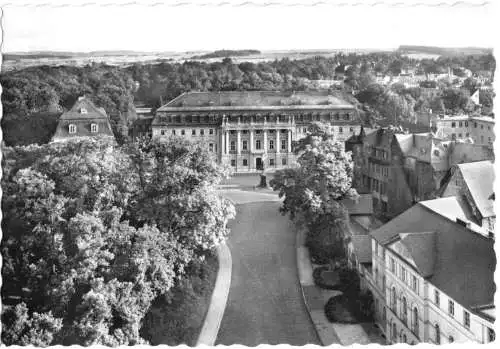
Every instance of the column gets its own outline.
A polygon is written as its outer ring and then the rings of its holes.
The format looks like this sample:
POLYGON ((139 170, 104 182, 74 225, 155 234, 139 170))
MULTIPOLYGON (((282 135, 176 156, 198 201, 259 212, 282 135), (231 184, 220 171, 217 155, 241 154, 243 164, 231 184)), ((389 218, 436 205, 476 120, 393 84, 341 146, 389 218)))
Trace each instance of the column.
POLYGON ((225 134, 225 150, 226 154, 228 154, 229 140, 229 131, 226 131, 225 134))
POLYGON ((250 153, 253 153, 254 149, 254 130, 252 129, 250 129, 250 153))
POLYGON ((280 131, 278 128, 276 131, 276 152, 277 154, 280 153, 280 146, 281 148, 280 139, 280 131))
POLYGON ((241 154, 241 131, 239 130, 237 130, 237 146, 236 144, 237 149, 237 153, 238 155, 241 154))
POLYGON ((291 145, 292 131, 290 130, 289 129, 287 133, 288 135, 288 153, 291 153, 291 145))
POLYGON ((249 161, 249 168, 250 170, 255 168, 255 164, 254 162, 255 160, 253 156, 254 146, 254 131, 255 130, 251 129, 248 131, 250 132, 249 147, 250 152, 249 161))
POLYGON ((268 146, 267 137, 267 131, 265 128, 263 131, 263 140, 264 146, 263 150, 264 148, 264 153, 267 153, 268 146))
POLYGON ((221 148, 220 150, 221 154, 225 154, 225 131, 222 130, 221 135, 220 133, 221 144, 221 148))

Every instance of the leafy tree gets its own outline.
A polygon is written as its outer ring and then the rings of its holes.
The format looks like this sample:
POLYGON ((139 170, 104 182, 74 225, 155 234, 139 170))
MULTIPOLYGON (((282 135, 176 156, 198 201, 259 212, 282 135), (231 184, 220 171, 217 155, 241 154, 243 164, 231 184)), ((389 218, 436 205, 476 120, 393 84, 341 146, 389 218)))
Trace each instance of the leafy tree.
POLYGON ((484 107, 489 108, 493 107, 493 101, 495 97, 495 93, 491 90, 480 90, 479 96, 479 100, 480 104, 484 107))
POLYGON ((467 91, 450 88, 443 91, 442 98, 444 105, 445 109, 452 111, 453 113, 464 112, 469 112, 474 109, 472 101, 470 99, 470 95, 467 91))
POLYGON ((298 167, 278 171, 270 183, 273 189, 279 192, 279 197, 285 197, 279 211, 283 214, 288 214, 300 224, 305 224, 308 230, 306 241, 314 260, 326 262, 329 258, 341 256, 341 241, 347 217, 347 213, 341 201, 344 197, 357 198, 357 192, 352 187, 353 165, 350 153, 345 153, 341 144, 335 141, 331 126, 315 122, 310 128, 307 136, 294 144, 294 151, 298 156, 298 167))
POLYGON ((168 297, 173 286, 182 279, 186 268, 193 259, 201 258, 202 251, 212 248, 227 236, 226 222, 234 212, 234 208, 211 191, 224 172, 211 163, 206 154, 185 144, 165 146, 154 144, 140 144, 140 152, 129 146, 117 147, 105 140, 91 140, 8 149, 4 150, 2 187, 3 229, 2 253, 4 260, 2 272, 3 280, 2 301, 9 306, 4 309, 2 338, 6 343, 26 345, 80 344, 129 345, 144 343, 139 331, 146 312, 157 297, 168 297), (137 210, 138 201, 150 208, 156 202, 164 211, 151 209, 137 210), (179 175, 183 180, 166 182, 161 179, 179 175), (146 200, 144 189, 152 199, 146 200))
POLYGON ((351 187, 353 166, 350 154, 344 152, 342 145, 336 142, 330 126, 314 122, 310 128, 308 135, 294 145, 294 151, 298 156, 298 167, 278 171, 270 184, 274 190, 279 192, 280 197, 285 197, 280 211, 284 214, 288 213, 292 219, 299 215, 306 217, 307 221, 311 223, 319 220, 326 219, 325 223, 336 223, 339 218, 343 218, 343 207, 339 201, 346 197, 355 197, 358 193, 351 187))
POLYGON ((390 63, 388 67, 388 71, 393 75, 395 76, 400 75, 403 67, 403 62, 398 59, 395 59, 390 63))
POLYGON ((210 249, 225 239, 228 233, 225 224, 228 218, 234 215, 234 207, 215 194, 214 186, 218 181, 229 173, 228 168, 219 167, 201 143, 192 144, 181 137, 164 142, 145 141, 132 144, 128 147, 128 151, 134 163, 134 167, 140 179, 140 190, 131 207, 131 212, 140 223, 154 224, 162 229, 166 229, 178 237, 183 244, 194 251, 210 249))

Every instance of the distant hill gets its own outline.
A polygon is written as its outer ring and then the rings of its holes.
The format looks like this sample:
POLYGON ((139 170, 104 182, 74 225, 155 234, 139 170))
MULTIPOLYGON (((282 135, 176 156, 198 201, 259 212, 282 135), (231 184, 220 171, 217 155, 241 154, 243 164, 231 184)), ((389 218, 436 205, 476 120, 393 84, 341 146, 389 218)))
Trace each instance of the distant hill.
POLYGON ((203 59, 218 58, 222 58, 234 56, 239 56, 258 55, 262 53, 258 50, 218 50, 207 54, 195 56, 192 56, 191 59, 203 59))
POLYGON ((403 45, 402 45, 398 48, 397 52, 402 53, 421 53, 441 55, 470 55, 485 54, 489 54, 493 52, 493 48, 469 47, 462 47, 450 48, 430 46, 403 45))
POLYGON ((140 56, 149 55, 168 54, 172 52, 147 52, 127 50, 117 50, 115 51, 102 51, 80 52, 54 51, 41 51, 19 52, 9 52, 3 54, 3 59, 7 61, 10 60, 35 59, 41 59, 45 58, 52 59, 60 59, 81 58, 97 56, 99 57, 108 56, 140 56))

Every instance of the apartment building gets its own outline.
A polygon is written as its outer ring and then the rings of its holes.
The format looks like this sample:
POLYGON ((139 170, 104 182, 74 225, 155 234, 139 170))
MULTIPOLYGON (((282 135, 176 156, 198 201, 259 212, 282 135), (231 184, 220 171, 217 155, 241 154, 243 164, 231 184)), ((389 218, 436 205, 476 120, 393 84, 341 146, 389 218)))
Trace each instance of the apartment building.
POLYGON ((495 337, 493 325, 495 318, 495 310, 493 300, 495 290, 494 273, 496 259, 493 247, 494 241, 490 237, 477 233, 468 223, 463 206, 455 196, 433 200, 422 201, 371 233, 372 260, 370 273, 364 273, 367 284, 375 299, 375 319, 385 333, 388 343, 401 343, 416 344, 422 342, 441 344, 456 342, 468 342, 487 343, 493 341, 495 337))
POLYGON ((433 126, 436 130, 436 136, 441 139, 446 140, 464 140, 478 144, 491 144, 495 141, 494 129, 495 119, 487 116, 480 116, 459 115, 455 116, 439 116, 432 122, 433 126))

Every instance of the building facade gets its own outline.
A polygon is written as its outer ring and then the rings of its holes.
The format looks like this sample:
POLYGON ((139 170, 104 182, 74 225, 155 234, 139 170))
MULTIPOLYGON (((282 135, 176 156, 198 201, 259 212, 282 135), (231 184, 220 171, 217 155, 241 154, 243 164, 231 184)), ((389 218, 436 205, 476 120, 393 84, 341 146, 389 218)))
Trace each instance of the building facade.
POLYGON ((313 122, 321 122, 331 124, 335 135, 342 144, 346 139, 360 130, 359 115, 353 106, 325 92, 296 92, 250 91, 246 92, 233 91, 229 92, 191 92, 182 94, 157 110, 151 127, 153 139, 178 136, 205 143, 210 152, 214 153, 220 162, 231 166, 237 172, 251 172, 277 169, 295 165, 295 156, 292 151, 293 142, 307 135, 309 125, 313 122))
POLYGON ((60 118, 55 132, 52 138, 51 142, 62 142, 70 139, 74 139, 82 137, 111 137, 114 141, 114 136, 108 116, 103 108, 99 108, 93 104, 91 100, 85 97, 79 97, 73 106, 69 111, 63 113, 60 118))
POLYGON ((493 144, 495 139, 494 130, 494 126, 495 122, 494 118, 486 116, 477 116, 459 115, 457 116, 438 116, 433 123, 436 130, 436 136, 441 139, 446 140, 468 140, 474 143, 483 145, 488 144, 493 144))
POLYGON ((383 216, 391 218, 403 212, 417 202, 431 199, 436 197, 440 188, 449 180, 450 170, 454 165, 485 160, 494 160, 493 148, 489 145, 485 145, 440 139, 430 132, 422 133, 404 133, 394 128, 383 128, 375 130, 363 129, 359 134, 348 139, 345 146, 347 150, 352 150, 354 166, 353 186, 361 193, 372 193, 374 200, 374 210, 377 216, 383 216))
POLYGON ((495 309, 493 302, 495 288, 494 283, 495 253, 493 248, 494 240, 472 230, 462 221, 463 213, 455 197, 420 202, 391 221, 371 233, 372 243, 372 274, 365 273, 365 278, 375 300, 375 319, 385 333, 388 343, 399 343, 416 344, 422 342, 437 344, 456 342, 488 343, 494 340, 495 334, 493 325, 495 318, 495 309))

